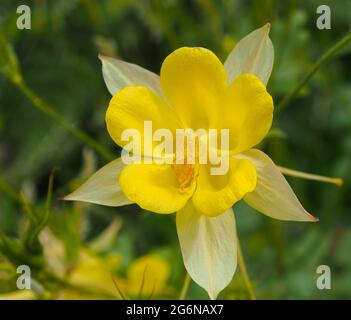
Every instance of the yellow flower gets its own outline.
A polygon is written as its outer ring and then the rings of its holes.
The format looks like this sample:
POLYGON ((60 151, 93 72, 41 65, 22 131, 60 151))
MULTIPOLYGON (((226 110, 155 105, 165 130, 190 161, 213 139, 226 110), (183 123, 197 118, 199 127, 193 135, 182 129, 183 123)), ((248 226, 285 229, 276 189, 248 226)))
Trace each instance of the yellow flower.
POLYGON ((35 300, 37 296, 36 295, 32 290, 28 290, 24 289, 26 290, 19 290, 11 292, 3 293, 5 294, 0 294, 0 300, 35 300))
POLYGON ((126 142, 121 141, 122 132, 129 128, 137 128, 143 134, 144 120, 151 120, 154 128, 166 128, 175 134, 177 128, 206 129, 215 128, 219 129, 230 128, 230 149, 232 156, 229 163, 229 172, 225 175, 211 175, 209 165, 186 164, 130 164, 123 169, 119 179, 120 187, 127 198, 144 209, 158 213, 172 213, 181 210, 187 205, 208 216, 215 216, 223 213, 247 193, 253 191, 256 185, 256 171, 254 165, 248 160, 235 156, 247 150, 261 141, 271 126, 273 111, 273 102, 264 85, 254 74, 242 74, 228 85, 225 69, 213 52, 203 48, 181 48, 168 55, 161 68, 160 81, 163 98, 150 89, 142 86, 129 86, 119 91, 112 99, 106 114, 106 120, 108 131, 116 143, 124 147, 126 142))
POLYGON ((219 292, 228 285, 234 275, 237 257, 235 223, 232 206, 241 199, 265 215, 281 220, 312 221, 319 220, 304 210, 279 169, 264 152, 252 148, 262 140, 271 127, 273 115, 273 100, 265 88, 272 69, 274 56, 268 24, 248 35, 238 43, 223 65, 213 52, 203 48, 181 48, 171 53, 164 61, 159 76, 138 66, 110 58, 102 57, 104 79, 112 96, 106 115, 107 129, 113 140, 123 148, 126 143, 121 138, 122 132, 129 128, 136 128, 142 136, 144 121, 152 121, 154 129, 166 128, 173 132, 179 128, 229 129, 229 171, 224 175, 211 175, 208 165, 196 163, 172 164, 158 164, 134 163, 126 165, 118 158, 101 169, 76 191, 64 199, 83 201, 112 206, 136 203, 144 209, 163 214, 177 212, 177 229, 185 266, 194 281, 207 290, 211 298, 216 298, 219 292))
POLYGON ((135 297, 141 296, 147 298, 158 296, 165 291, 167 281, 170 275, 170 266, 167 261, 158 255, 154 254, 148 254, 140 257, 131 263, 127 270, 127 281, 126 290, 130 296, 135 297))
POLYGON ((92 293, 88 294, 73 292, 75 291, 63 290, 61 291, 58 298, 66 300, 101 299, 100 293, 107 295, 112 299, 117 299, 119 296, 112 279, 112 273, 117 270, 120 264, 120 256, 116 255, 112 255, 107 257, 99 257, 91 251, 87 249, 84 249, 79 252, 79 257, 77 262, 71 272, 67 277, 67 281, 72 284, 79 287, 87 287, 92 289, 92 293), (95 289, 96 294, 93 293, 95 289))
POLYGON ((103 243, 103 240, 111 236, 115 236, 115 231, 118 225, 117 219, 104 231, 100 235, 89 247, 80 248, 77 259, 74 264, 68 263, 65 258, 65 250, 64 243, 54 235, 50 229, 45 228, 40 235, 40 241, 43 247, 45 260, 47 267, 52 273, 68 282, 74 286, 89 289, 90 293, 80 292, 76 290, 63 289, 58 292, 58 299, 72 300, 83 299, 101 299, 105 297, 114 298, 120 298, 113 283, 111 276, 121 266, 121 257, 117 254, 112 254, 102 257, 97 254, 96 249, 97 245, 103 243))

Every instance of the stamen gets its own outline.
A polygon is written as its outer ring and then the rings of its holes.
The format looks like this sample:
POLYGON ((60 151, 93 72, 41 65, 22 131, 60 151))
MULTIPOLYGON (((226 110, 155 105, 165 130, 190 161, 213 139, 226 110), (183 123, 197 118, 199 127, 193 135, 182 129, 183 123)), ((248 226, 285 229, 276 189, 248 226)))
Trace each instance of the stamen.
POLYGON ((197 178, 198 174, 199 163, 195 164, 173 164, 172 166, 176 173, 180 191, 182 194, 184 193, 186 188, 190 186, 195 179, 197 178))
MULTIPOLYGON (((195 163, 188 163, 187 145, 185 142, 184 147, 184 163, 182 164, 172 164, 172 166, 175 171, 177 178, 179 186, 180 193, 182 194, 184 193, 186 188, 190 186, 197 178, 199 170, 199 142, 197 138, 195 140, 195 163)), ((194 162, 193 160, 190 162, 194 162)))

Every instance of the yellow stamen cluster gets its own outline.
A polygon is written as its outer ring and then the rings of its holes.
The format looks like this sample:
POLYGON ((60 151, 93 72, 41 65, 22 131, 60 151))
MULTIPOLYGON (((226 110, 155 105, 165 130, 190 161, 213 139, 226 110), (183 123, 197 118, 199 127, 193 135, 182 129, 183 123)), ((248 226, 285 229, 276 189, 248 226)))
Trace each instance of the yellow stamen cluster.
POLYGON ((194 164, 188 164, 184 163, 186 164, 174 164, 172 165, 177 177, 178 182, 180 190, 181 195, 182 194, 186 191, 184 190, 191 185, 193 181, 195 181, 198 175, 199 164, 198 163, 194 164))
POLYGON ((197 138, 195 141, 195 163, 188 163, 187 158, 187 148, 185 145, 184 158, 184 163, 182 164, 173 164, 172 166, 176 174, 179 186, 179 190, 181 194, 184 194, 187 187, 191 186, 192 183, 196 181, 199 171, 199 143, 197 138))

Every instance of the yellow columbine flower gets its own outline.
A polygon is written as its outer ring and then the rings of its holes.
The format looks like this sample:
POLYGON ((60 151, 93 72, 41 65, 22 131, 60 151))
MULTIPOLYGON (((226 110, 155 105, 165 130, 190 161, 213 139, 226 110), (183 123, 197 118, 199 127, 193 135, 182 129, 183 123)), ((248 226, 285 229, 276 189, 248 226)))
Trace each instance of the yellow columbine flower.
POLYGON ((106 115, 107 128, 113 140, 120 146, 124 146, 121 136, 124 129, 137 128, 142 135, 144 121, 152 121, 154 129, 167 128, 173 132, 178 128, 204 129, 217 128, 228 128, 230 132, 230 158, 229 171, 224 175, 210 175, 208 165, 190 164, 130 164, 125 166, 119 158, 101 169, 76 191, 64 199, 90 202, 111 206, 118 206, 134 203, 147 210, 163 214, 177 212, 177 229, 185 266, 193 280, 207 290, 211 298, 215 298, 220 291, 228 285, 234 275, 237 257, 235 222, 232 206, 241 199, 264 214, 280 220, 313 221, 319 220, 305 211, 278 168, 264 152, 252 148, 262 140, 271 127, 273 114, 273 101, 265 87, 272 69, 274 53, 267 24, 241 40, 230 54, 223 66, 214 53, 204 48, 180 48, 169 55, 162 64, 160 77, 138 66, 102 56, 104 78, 112 97, 106 115))
POLYGON ((148 298, 157 296, 167 291, 166 285, 170 274, 170 266, 167 260, 156 254, 152 253, 139 257, 131 263, 127 270, 127 281, 125 291, 132 297, 139 297, 148 298))

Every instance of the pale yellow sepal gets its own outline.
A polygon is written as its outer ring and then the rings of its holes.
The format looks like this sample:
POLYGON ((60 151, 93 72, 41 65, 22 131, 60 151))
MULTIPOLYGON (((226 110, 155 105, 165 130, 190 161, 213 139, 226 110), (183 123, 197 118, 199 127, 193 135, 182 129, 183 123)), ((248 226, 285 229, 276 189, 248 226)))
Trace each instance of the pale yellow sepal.
POLYGON ((120 188, 118 181, 121 171, 125 167, 120 157, 106 165, 90 177, 85 183, 72 193, 63 198, 63 200, 81 201, 86 202, 109 206, 121 206, 133 203, 126 198, 120 188))
POLYGON ((104 80, 107 87, 112 96, 116 94, 120 90, 127 86, 135 85, 139 85, 147 87, 152 90, 160 94, 161 94, 159 76, 152 72, 137 65, 120 60, 105 56, 99 55, 99 59, 101 60, 102 64, 102 71, 104 80))
POLYGON ((178 212, 176 218, 177 230, 184 262, 187 271, 191 277, 196 283, 207 291, 211 299, 216 299, 218 294, 227 286, 232 279, 237 265, 237 254, 235 222, 232 208, 217 217, 209 217, 201 214, 195 210, 190 202, 186 207, 178 212))
POLYGON ((282 174, 278 168, 266 154, 256 149, 252 149, 242 154, 239 156, 251 161, 256 168, 257 176, 257 184, 254 191, 245 195, 244 200, 252 207, 262 213, 275 219, 293 221, 307 221, 314 222, 319 220, 310 214, 305 210, 282 174))
POLYGON ((230 83, 241 74, 246 73, 253 73, 266 85, 272 72, 274 57, 274 48, 271 39, 269 38, 270 24, 268 23, 262 27, 253 31, 248 35, 241 39, 228 56, 224 64, 225 69, 227 73, 228 82, 230 83))

